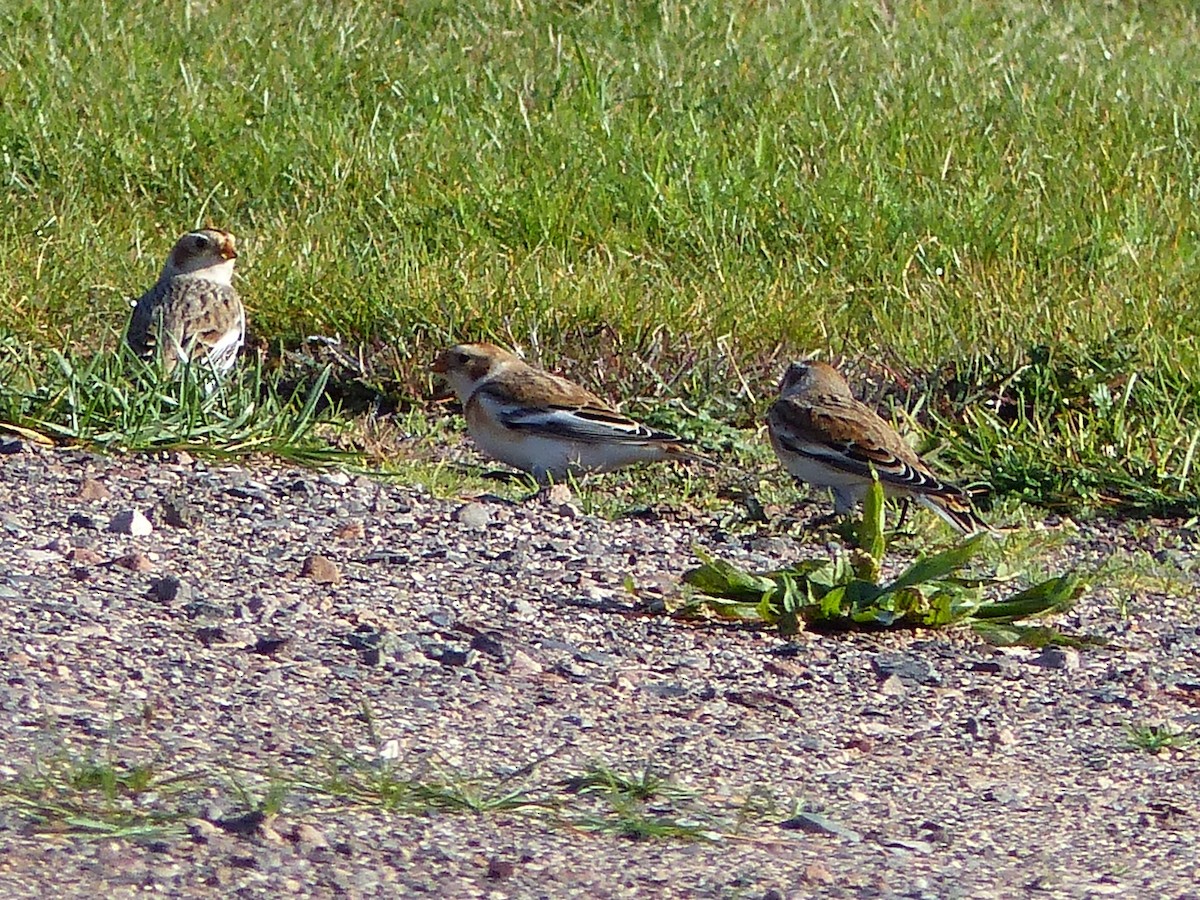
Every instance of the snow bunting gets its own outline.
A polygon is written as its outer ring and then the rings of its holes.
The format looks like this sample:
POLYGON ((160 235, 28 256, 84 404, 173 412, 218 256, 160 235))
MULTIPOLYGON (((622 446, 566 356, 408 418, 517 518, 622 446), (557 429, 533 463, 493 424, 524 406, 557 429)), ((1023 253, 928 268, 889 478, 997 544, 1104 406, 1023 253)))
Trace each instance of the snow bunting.
POLYGON ((653 430, 623 415, 579 385, 529 365, 510 352, 488 343, 461 344, 441 352, 431 368, 443 377, 462 403, 470 435, 484 453, 534 476, 540 481, 563 479, 568 473, 605 472, 640 462, 670 459, 703 459, 687 451, 677 436, 653 430))
POLYGON ((157 354, 165 371, 170 373, 181 360, 202 359, 219 375, 225 375, 232 369, 244 340, 245 326, 244 307, 231 283, 236 255, 234 235, 220 229, 203 229, 185 234, 176 242, 155 285, 137 301, 132 311, 126 334, 127 343, 138 355, 149 358, 157 354))
POLYGON ((791 363, 781 382, 779 399, 770 407, 767 420, 772 448, 788 472, 803 482, 832 489, 837 515, 847 514, 863 499, 871 482, 872 466, 887 494, 915 499, 964 534, 991 530, 975 513, 964 490, 938 479, 894 429, 874 411, 854 398, 845 379, 832 367, 816 360, 791 363))

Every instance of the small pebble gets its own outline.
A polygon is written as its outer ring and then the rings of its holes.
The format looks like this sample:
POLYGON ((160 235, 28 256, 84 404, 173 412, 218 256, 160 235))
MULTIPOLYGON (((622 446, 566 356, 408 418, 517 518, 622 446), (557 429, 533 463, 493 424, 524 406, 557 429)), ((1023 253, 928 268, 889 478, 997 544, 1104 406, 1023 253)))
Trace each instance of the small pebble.
POLYGON ((190 586, 176 577, 168 575, 154 581, 149 592, 152 597, 162 602, 173 602, 177 600, 184 602, 192 600, 192 592, 190 586))
POLYGON ((81 483, 78 491, 76 495, 80 500, 91 501, 104 500, 111 497, 111 493, 105 484, 97 480, 90 478, 84 478, 81 483))
POLYGON ((523 651, 518 649, 513 651, 508 669, 508 674, 528 677, 540 674, 544 671, 544 667, 523 651))
POLYGON ((306 823, 298 823, 293 830, 292 837, 295 842, 304 846, 309 849, 330 847, 329 841, 321 831, 306 823))
POLYGON ((492 520, 491 510, 484 504, 477 502, 472 502, 459 507, 455 512, 454 517, 456 521, 470 528, 481 530, 487 528, 492 520))
POLYGON ((487 873, 487 877, 492 880, 502 880, 510 877, 514 874, 515 867, 512 862, 493 857, 489 861, 487 873))
POLYGON ((1036 665, 1051 669, 1057 669, 1072 672, 1078 670, 1080 665, 1080 652, 1074 648, 1054 645, 1048 645, 1042 649, 1041 653, 1031 661, 1036 665))
POLYGON ((349 521, 341 524, 333 530, 332 535, 335 539, 350 542, 354 542, 361 541, 365 535, 365 525, 360 521, 349 521))
POLYGON ((154 569, 153 563, 143 554, 139 552, 134 552, 114 559, 112 564, 116 566, 136 572, 147 572, 154 569))
POLYGON ((100 522, 95 518, 86 514, 76 512, 71 514, 67 520, 67 524, 72 527, 91 530, 98 530, 101 526, 100 522))
POLYGON ((879 653, 872 660, 872 666, 882 680, 894 676, 907 682, 928 685, 939 684, 942 680, 940 675, 929 662, 921 658, 903 654, 887 653, 879 653))
POLYGON ((66 555, 68 560, 78 565, 84 566, 97 564, 103 560, 103 556, 90 548, 82 547, 77 547, 70 550, 66 555))
POLYGON ((301 574, 311 579, 318 584, 336 584, 341 582, 342 576, 339 568, 333 561, 322 555, 314 554, 306 558, 302 565, 301 574))
POLYGON ((174 496, 163 499, 157 506, 157 516, 161 522, 173 528, 182 529, 193 529, 201 523, 202 517, 193 507, 187 499, 179 496, 174 496))
POLYGON ((828 817, 814 813, 803 812, 781 823, 780 826, 789 830, 796 830, 814 834, 822 834, 844 838, 853 843, 861 842, 861 835, 857 832, 836 822, 828 817))
POLYGON ((822 863, 818 862, 814 862, 805 867, 804 874, 804 879, 806 882, 819 884, 833 884, 835 880, 833 873, 822 863))

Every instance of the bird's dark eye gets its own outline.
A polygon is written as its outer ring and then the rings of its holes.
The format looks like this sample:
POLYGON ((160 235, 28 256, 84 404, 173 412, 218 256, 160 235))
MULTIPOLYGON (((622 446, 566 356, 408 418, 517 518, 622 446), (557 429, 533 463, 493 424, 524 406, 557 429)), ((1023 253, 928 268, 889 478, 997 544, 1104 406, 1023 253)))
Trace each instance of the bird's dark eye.
POLYGON ((196 249, 201 250, 206 249, 209 243, 207 238, 203 236, 196 236, 194 243, 196 249))

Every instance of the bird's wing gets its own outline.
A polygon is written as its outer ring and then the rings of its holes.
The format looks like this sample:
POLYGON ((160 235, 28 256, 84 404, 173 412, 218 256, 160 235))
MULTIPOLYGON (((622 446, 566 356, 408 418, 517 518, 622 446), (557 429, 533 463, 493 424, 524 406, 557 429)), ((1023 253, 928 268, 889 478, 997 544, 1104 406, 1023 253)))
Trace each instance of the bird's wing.
POLYGON ((803 403, 791 398, 782 398, 773 405, 770 415, 776 438, 784 448, 842 471, 869 479, 872 467, 882 482, 916 493, 958 497, 964 496, 960 488, 939 480, 889 425, 870 408, 853 399, 829 396, 822 397, 819 403, 803 403))
MULTIPOLYGON (((605 405, 589 392, 569 382, 563 382, 557 390, 539 391, 537 402, 522 397, 520 392, 486 382, 476 390, 470 401, 479 403, 503 426, 516 431, 591 443, 613 442, 634 443, 678 440, 674 435, 656 431, 629 418, 605 405)), ((548 376, 559 382, 563 380, 548 376)))
POLYGON ((239 332, 244 326, 244 311, 235 289, 230 286, 202 280, 173 281, 162 303, 164 330, 179 336, 183 344, 194 342, 200 347, 209 348, 219 343, 231 332, 239 332))
POLYGON ((161 284, 156 284, 139 298, 132 309, 126 332, 126 341, 135 354, 144 357, 151 356, 155 349, 157 328, 155 320, 165 292, 161 284))

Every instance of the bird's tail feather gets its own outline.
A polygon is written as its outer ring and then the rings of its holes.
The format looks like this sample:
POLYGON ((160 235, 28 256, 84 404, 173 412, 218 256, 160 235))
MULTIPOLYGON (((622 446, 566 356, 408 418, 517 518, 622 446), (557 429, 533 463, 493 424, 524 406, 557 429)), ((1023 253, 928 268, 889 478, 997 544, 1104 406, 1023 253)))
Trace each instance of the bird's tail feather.
POLYGON ((980 518, 967 501, 949 497, 937 497, 926 495, 919 495, 914 498, 920 504, 938 515, 945 521, 962 534, 970 535, 982 532, 997 534, 998 532, 980 518))
POLYGON ((708 467, 715 467, 715 461, 684 444, 675 442, 663 444, 663 449, 669 454, 671 458, 680 461, 692 461, 708 467))

